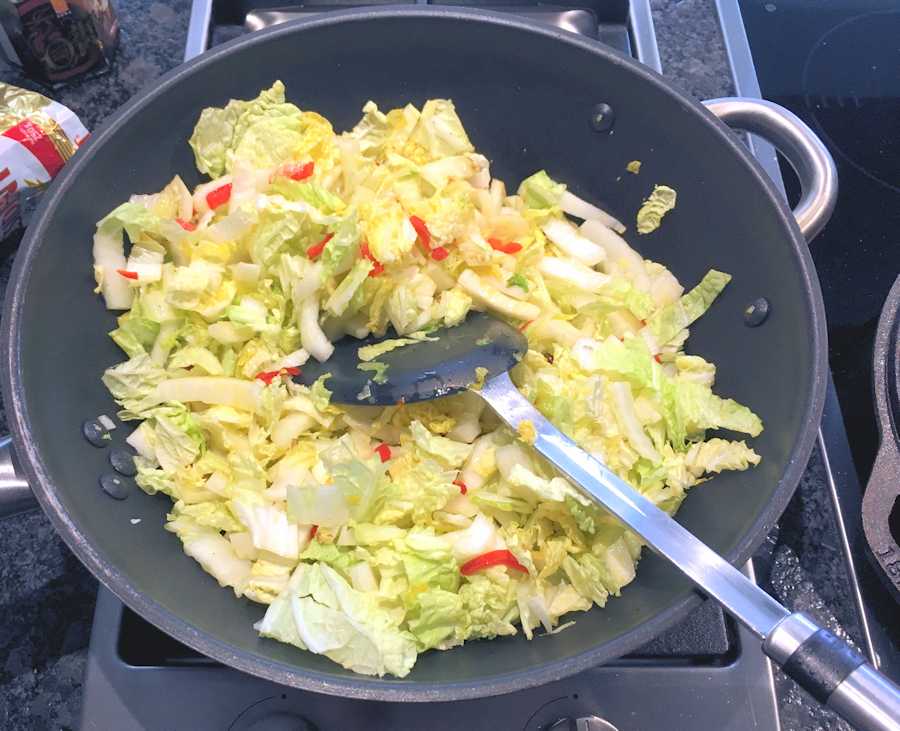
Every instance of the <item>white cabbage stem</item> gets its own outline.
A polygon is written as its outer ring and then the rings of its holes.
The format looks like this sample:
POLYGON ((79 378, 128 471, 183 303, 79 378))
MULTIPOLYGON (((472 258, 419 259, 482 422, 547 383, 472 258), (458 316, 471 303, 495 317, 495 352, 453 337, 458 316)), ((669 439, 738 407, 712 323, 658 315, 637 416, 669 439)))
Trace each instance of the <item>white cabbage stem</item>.
POLYGON ((607 212, 580 198, 569 191, 565 191, 560 199, 560 207, 565 213, 584 220, 595 220, 612 229, 621 234, 627 229, 620 221, 607 212))
POLYGON ((255 412, 264 386, 258 381, 250 381, 234 378, 212 377, 188 377, 165 380, 157 385, 156 393, 160 401, 200 402, 212 405, 222 405, 255 412))
POLYGON ((636 412, 634 402, 629 384, 625 382, 616 382, 609 385, 615 406, 615 414, 617 422, 625 437, 634 449, 643 457, 655 463, 660 462, 661 458, 650 439, 644 431, 636 412))
POLYGON ((540 308, 534 304, 518 301, 485 284, 475 272, 467 269, 459 277, 459 284, 463 289, 486 308, 507 316, 527 321, 536 319, 540 314, 540 308))
POLYGON ((316 421, 309 415, 297 412, 294 412, 282 417, 274 427, 271 434, 272 440, 276 447, 284 449, 291 445, 297 437, 306 432, 316 425, 316 421))
POLYGON ((378 584, 375 575, 371 567, 364 561, 351 565, 348 571, 353 588, 362 592, 373 592, 378 590, 378 584))
POLYGON ((542 230, 551 241, 567 255, 591 267, 601 263, 607 258, 604 248, 582 235, 573 225, 563 220, 558 219, 549 221, 542 226, 542 230))
POLYGON ((308 296, 299 306, 299 323, 302 347, 320 362, 326 361, 332 354, 334 347, 321 328, 318 321, 319 309, 318 299, 314 296, 308 296))
POLYGON ((606 275, 595 271, 589 267, 573 260, 551 257, 543 257, 539 263, 539 270, 544 276, 564 282, 583 291, 594 293, 600 291, 608 282, 610 278, 606 275))
POLYGON ((634 286, 642 291, 650 291, 650 280, 646 272, 643 259, 624 239, 609 228, 596 221, 586 221, 580 228, 581 233, 586 237, 603 248, 610 262, 616 263, 627 278, 631 280, 634 286))
POLYGON ((117 270, 126 270, 126 259, 124 253, 123 233, 119 230, 114 233, 99 230, 94 234, 93 243, 93 255, 95 276, 102 292, 107 309, 114 310, 126 310, 130 308, 133 302, 134 292, 129 284, 129 280, 119 274, 117 270))

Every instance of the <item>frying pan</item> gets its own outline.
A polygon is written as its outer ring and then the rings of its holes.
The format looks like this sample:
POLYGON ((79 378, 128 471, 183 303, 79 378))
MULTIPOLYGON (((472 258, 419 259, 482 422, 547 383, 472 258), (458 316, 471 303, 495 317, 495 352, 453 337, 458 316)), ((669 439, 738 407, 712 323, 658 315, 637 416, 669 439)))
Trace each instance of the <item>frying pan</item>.
MULTIPOLYGON (((0 474, 4 504, 19 507, 26 482, 75 555, 129 607, 185 644, 228 665, 284 684, 342 696, 395 701, 453 700, 502 693, 555 680, 627 653, 675 623, 702 600, 676 570, 650 554, 642 560, 637 579, 608 607, 579 615, 574 629, 532 643, 518 637, 471 643, 447 652, 426 653, 406 679, 359 677, 316 655, 258 637, 251 627, 264 609, 217 586, 162 528, 169 501, 132 489, 126 501, 114 501, 98 487, 98 476, 109 471, 106 454, 80 437, 82 421, 115 409, 98 376, 123 356, 106 335, 115 319, 92 292, 91 237, 96 221, 131 193, 157 191, 177 172, 190 185, 199 182, 187 142, 200 109, 253 95, 279 77, 286 83, 292 101, 326 115, 341 130, 355 123, 367 98, 387 108, 432 97, 452 97, 476 147, 491 158, 493 174, 513 184, 540 167, 619 215, 629 219, 656 182, 678 189, 678 206, 656 234, 630 240, 645 257, 663 262, 688 286, 712 267, 734 274, 734 280, 710 312, 693 327, 690 348, 718 365, 718 391, 753 407, 767 427, 754 444, 764 459, 758 468, 722 476, 694 490, 677 516, 682 524, 734 564, 743 564, 775 524, 805 467, 820 419, 825 391, 826 357, 823 305, 804 236, 794 217, 736 137, 710 112, 673 89, 660 76, 601 45, 523 20, 470 9, 406 7, 339 12, 272 28, 227 44, 171 72, 107 122, 66 167, 44 199, 16 258, 3 318, 3 393, 13 439, 0 474), (644 162, 638 177, 623 172, 632 158, 644 162)), ((829 217, 837 189, 829 159, 817 159, 811 133, 783 110, 745 99, 712 103, 711 109, 753 131, 764 132, 791 157, 805 190, 797 215, 807 236, 813 236, 829 217)))

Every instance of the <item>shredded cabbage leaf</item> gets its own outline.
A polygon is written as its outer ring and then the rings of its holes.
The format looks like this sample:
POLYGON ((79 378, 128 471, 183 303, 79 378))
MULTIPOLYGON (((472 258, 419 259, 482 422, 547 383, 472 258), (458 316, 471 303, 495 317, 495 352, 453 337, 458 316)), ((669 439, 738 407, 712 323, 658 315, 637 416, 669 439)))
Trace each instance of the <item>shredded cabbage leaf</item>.
POLYGON ((650 195, 643 203, 637 214, 637 233, 642 234, 648 234, 659 228, 663 217, 676 207, 677 192, 668 186, 656 185, 650 195))

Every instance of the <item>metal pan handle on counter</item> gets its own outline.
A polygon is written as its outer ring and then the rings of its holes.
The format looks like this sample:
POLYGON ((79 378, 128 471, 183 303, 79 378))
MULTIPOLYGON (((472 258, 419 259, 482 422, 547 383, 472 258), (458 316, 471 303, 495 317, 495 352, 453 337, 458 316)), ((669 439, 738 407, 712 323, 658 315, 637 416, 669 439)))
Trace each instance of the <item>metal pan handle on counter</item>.
POLYGON ((798 177, 801 189, 801 198, 793 212, 800 231, 809 242, 820 232, 831 216, 837 199, 838 190, 837 173, 834 161, 825 146, 813 131, 795 114, 781 106, 765 100, 742 97, 710 99, 703 102, 704 106, 729 127, 759 135, 780 151, 792 166, 798 177))
POLYGON ((28 483, 21 475, 21 470, 17 468, 12 442, 10 436, 0 437, 0 518, 19 513, 37 507, 37 503, 28 483))

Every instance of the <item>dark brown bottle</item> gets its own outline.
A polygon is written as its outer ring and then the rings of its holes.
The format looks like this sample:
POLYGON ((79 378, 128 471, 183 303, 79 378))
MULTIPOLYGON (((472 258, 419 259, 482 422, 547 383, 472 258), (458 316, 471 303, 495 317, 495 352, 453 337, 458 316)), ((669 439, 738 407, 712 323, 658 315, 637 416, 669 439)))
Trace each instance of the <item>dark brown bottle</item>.
POLYGON ((22 66, 26 74, 37 81, 56 86, 88 73, 94 74, 107 70, 118 39, 118 25, 115 13, 108 0, 0 0, 0 25, 5 34, 0 43, 12 62, 22 66))

